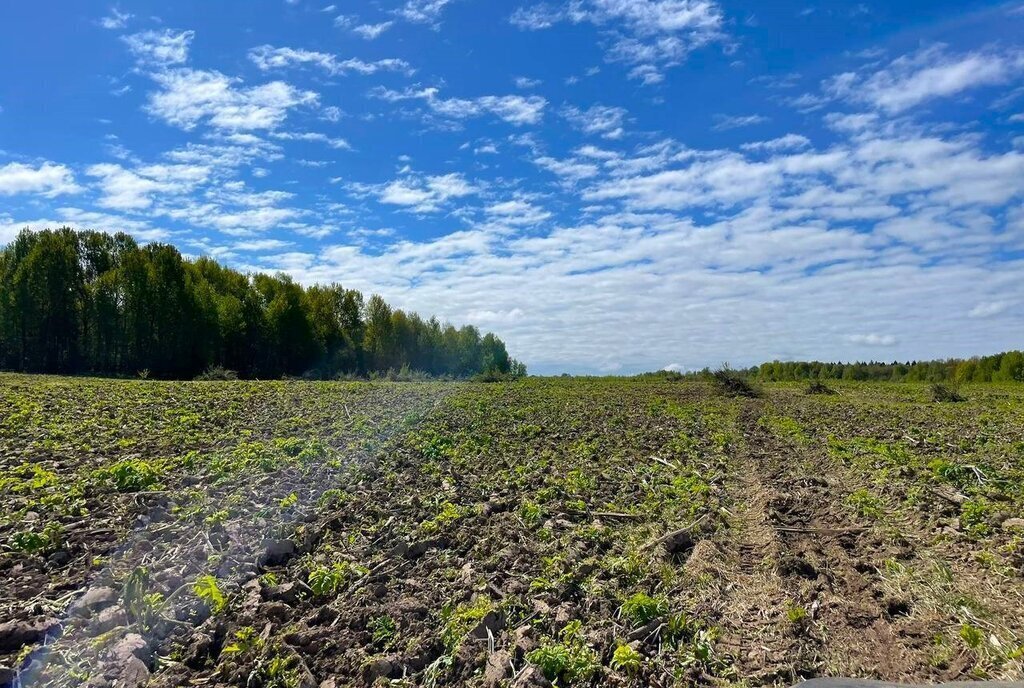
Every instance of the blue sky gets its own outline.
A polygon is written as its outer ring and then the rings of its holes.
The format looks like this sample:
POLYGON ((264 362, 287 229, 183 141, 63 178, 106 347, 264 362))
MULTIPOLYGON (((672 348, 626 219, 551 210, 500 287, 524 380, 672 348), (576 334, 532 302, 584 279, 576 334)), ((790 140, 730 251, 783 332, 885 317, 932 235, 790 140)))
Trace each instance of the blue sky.
POLYGON ((243 270, 287 271, 303 283, 334 281, 383 296, 398 306, 495 331, 534 372, 618 373, 779 359, 906 359, 985 354, 1024 344, 1024 2, 717 2, 713 0, 558 0, 545 4, 473 0, 192 2, 83 2, 5 2, 0 14, 0 241, 7 242, 23 227, 60 226, 128 231, 143 241, 168 241, 188 255, 210 255, 243 270))

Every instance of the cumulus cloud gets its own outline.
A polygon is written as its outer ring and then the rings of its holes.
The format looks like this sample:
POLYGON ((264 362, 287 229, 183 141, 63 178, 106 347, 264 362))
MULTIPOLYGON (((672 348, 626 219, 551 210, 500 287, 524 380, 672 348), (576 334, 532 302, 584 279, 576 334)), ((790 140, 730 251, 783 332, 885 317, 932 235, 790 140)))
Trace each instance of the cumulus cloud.
POLYGON ((515 126, 537 124, 542 118, 547 102, 543 97, 511 95, 500 96, 490 95, 467 99, 463 98, 440 98, 438 88, 407 89, 399 91, 378 87, 370 91, 369 96, 390 102, 397 102, 411 100, 422 100, 436 114, 444 118, 456 120, 479 116, 485 114, 491 114, 515 126))
POLYGON ((451 4, 452 0, 407 0, 404 4, 395 11, 396 15, 410 22, 430 24, 436 26, 442 13, 447 6, 451 4))
POLYGON ((115 7, 111 7, 109 15, 102 17, 99 21, 99 25, 103 28, 109 30, 117 30, 125 28, 128 22, 134 15, 122 12, 115 7))
POLYGON ((899 113, 930 100, 955 96, 973 89, 1005 83, 1011 79, 1024 73, 1024 52, 992 50, 952 53, 943 45, 935 45, 896 59, 880 69, 841 73, 825 82, 824 90, 831 97, 868 105, 892 114, 899 113))
POLYGON ((620 0, 574 0, 563 5, 537 4, 520 7, 510 16, 510 22, 521 29, 530 30, 547 29, 561 22, 588 23, 608 31, 612 38, 605 59, 625 63, 631 66, 630 76, 648 85, 663 81, 665 69, 680 64, 693 50, 724 38, 724 17, 720 6, 712 0, 635 0, 631 2, 620 0))
POLYGON ((439 211, 449 200, 462 198, 476 193, 480 190, 458 173, 428 176, 414 174, 410 173, 398 179, 378 185, 360 184, 353 184, 352 188, 356 193, 375 196, 382 204, 398 206, 420 213, 431 213, 439 211))
POLYGON ((353 27, 352 31, 367 40, 374 40, 392 27, 395 22, 389 21, 373 24, 364 24, 353 27))
POLYGON ((11 196, 17 194, 35 194, 49 199, 61 195, 79 193, 82 189, 75 181, 72 170, 64 165, 45 161, 37 166, 13 162, 0 167, 0 195, 11 196))
POLYGON ((196 34, 192 31, 176 31, 169 29, 158 31, 147 31, 122 37, 123 41, 128 45, 129 49, 141 63, 156 67, 180 64, 187 61, 190 45, 196 34))
POLYGON ((585 110, 572 106, 562 108, 561 114, 574 126, 589 135, 597 135, 609 139, 617 139, 622 137, 624 133, 623 124, 625 118, 628 113, 625 108, 601 105, 597 104, 585 110))
POLYGON ((396 71, 411 75, 414 71, 406 61, 395 58, 388 58, 367 62, 356 58, 340 59, 336 56, 328 53, 283 47, 274 47, 267 44, 251 49, 248 56, 261 71, 308 65, 317 67, 332 75, 343 75, 353 72, 365 75, 375 74, 380 71, 396 71))
POLYGON ((314 105, 318 99, 317 93, 300 90, 284 82, 276 81, 252 87, 239 87, 240 81, 215 71, 196 70, 184 68, 160 72, 153 76, 161 90, 150 94, 147 109, 150 114, 184 130, 191 130, 200 122, 225 131, 247 131, 274 128, 283 122, 291 109, 302 106, 314 105))

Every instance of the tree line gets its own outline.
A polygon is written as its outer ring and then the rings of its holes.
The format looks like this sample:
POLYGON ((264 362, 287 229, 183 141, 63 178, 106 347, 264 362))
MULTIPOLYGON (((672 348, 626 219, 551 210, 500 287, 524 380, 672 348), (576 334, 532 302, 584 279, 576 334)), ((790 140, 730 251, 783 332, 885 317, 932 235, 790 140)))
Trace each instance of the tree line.
POLYGON ((989 356, 960 359, 884 363, 880 362, 833 363, 821 362, 785 362, 775 361, 762 364, 748 371, 751 377, 764 381, 795 381, 819 379, 930 382, 934 383, 951 382, 963 383, 976 382, 1024 382, 1024 351, 1009 351, 989 356))
POLYGON ((358 291, 335 284, 304 287, 284 274, 243 274, 208 258, 186 259, 171 245, 157 242, 142 246, 126 233, 79 232, 66 228, 34 232, 26 229, 0 252, 0 368, 26 372, 131 375, 142 373, 164 378, 190 378, 212 368, 224 368, 249 379, 304 375, 321 379, 346 375, 362 376, 403 369, 433 376, 468 377, 480 374, 496 377, 525 375, 525 366, 509 356, 503 341, 470 325, 459 328, 391 307, 377 294, 367 299, 358 291))

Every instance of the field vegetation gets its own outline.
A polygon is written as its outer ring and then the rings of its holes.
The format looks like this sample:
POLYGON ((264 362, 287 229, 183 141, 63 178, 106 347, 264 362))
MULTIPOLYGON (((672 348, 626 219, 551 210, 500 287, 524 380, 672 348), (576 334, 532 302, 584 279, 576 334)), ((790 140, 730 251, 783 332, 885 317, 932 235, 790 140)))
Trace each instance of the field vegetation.
POLYGON ((812 392, 804 382, 758 384, 750 394, 731 380, 615 379, 532 379, 494 384, 426 382, 164 382, 0 376, 0 474, 6 498, 0 506, 0 646, 0 685, 107 686, 516 686, 783 685, 814 676, 844 675, 906 681, 1024 677, 1024 390, 1018 385, 962 385, 956 403, 937 399, 929 384, 833 382, 812 392))

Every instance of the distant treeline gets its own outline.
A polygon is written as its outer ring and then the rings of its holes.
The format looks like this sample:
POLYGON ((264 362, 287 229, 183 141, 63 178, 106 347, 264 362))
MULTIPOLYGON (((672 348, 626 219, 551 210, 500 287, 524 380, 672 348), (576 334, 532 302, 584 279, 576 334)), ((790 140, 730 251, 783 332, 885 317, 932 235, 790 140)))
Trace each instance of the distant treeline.
MULTIPOLYGON (((763 381, 846 380, 868 381, 953 382, 959 383, 976 382, 1024 382, 1024 351, 1010 351, 989 356, 966 359, 952 359, 929 361, 899 362, 856 362, 850 363, 808 362, 789 362, 773 361, 736 372, 748 378, 763 381)), ((710 368, 685 374, 673 371, 659 371, 643 373, 639 376, 673 380, 706 376, 711 373, 710 368)))
POLYGON ((751 377, 765 381, 788 381, 812 379, 941 382, 985 382, 1024 381, 1024 351, 1010 351, 989 356, 966 359, 886 363, 882 362, 833 363, 815 362, 785 362, 775 361, 763 364, 750 370, 751 377))
POLYGON ((475 326, 456 327, 392 308, 377 294, 364 301, 362 293, 336 285, 303 287, 286 275, 242 274, 207 258, 185 260, 173 246, 155 243, 140 247, 130 235, 63 229, 34 232, 26 230, 0 252, 0 368, 28 372, 136 375, 144 371, 158 378, 189 378, 218 366, 248 377, 365 375, 404 368, 436 376, 467 377, 480 374, 497 376, 525 374, 525 367, 510 357, 503 342, 492 334, 481 335, 475 326))

